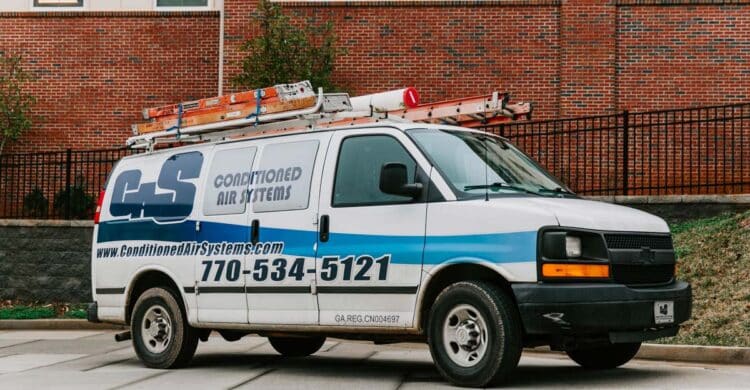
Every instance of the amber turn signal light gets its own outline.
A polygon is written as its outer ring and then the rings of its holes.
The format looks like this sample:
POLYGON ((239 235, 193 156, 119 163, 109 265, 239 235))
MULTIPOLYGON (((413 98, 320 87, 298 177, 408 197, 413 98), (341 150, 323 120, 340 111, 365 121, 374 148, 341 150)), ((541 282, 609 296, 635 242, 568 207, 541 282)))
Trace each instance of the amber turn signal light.
POLYGON ((557 278, 609 278, 609 265, 593 264, 553 264, 549 263, 542 266, 542 274, 544 277, 557 278))

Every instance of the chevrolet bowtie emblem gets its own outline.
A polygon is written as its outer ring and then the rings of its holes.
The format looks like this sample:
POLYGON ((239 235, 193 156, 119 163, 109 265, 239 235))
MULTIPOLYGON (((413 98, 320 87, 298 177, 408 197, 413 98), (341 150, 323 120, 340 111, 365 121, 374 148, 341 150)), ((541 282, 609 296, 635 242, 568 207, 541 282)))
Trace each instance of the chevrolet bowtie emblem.
POLYGON ((653 263, 655 260, 655 254, 653 250, 650 249, 652 248, 646 247, 642 247, 640 252, 639 261, 643 263, 653 263))

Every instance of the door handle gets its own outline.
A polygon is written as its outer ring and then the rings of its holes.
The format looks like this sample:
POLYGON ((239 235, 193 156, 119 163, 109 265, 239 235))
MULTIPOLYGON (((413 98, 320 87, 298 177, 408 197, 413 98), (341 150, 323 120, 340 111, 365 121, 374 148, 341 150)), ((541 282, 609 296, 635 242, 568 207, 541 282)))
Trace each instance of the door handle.
POLYGON ((319 237, 321 242, 327 242, 329 239, 330 219, 328 215, 323 215, 320 217, 319 230, 319 237))
POLYGON ((259 220, 255 219, 251 222, 251 236, 250 238, 253 245, 257 244, 259 241, 259 236, 260 224, 259 220))

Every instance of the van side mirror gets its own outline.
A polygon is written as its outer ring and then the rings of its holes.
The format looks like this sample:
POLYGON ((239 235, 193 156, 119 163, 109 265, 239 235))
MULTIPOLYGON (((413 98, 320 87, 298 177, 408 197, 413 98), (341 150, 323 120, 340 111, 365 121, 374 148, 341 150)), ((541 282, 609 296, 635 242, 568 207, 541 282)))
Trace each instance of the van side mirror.
POLYGON ((422 184, 418 183, 408 184, 407 169, 405 165, 401 163, 385 163, 381 169, 379 187, 382 192, 387 194, 405 196, 416 198, 422 193, 422 184))

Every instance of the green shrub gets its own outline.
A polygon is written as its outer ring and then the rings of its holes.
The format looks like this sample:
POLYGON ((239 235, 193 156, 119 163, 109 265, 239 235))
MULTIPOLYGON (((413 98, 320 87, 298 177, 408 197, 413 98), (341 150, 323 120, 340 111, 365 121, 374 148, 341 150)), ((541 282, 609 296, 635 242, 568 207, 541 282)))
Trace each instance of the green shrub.
POLYGON ((64 318, 79 319, 86 319, 87 317, 87 313, 86 309, 71 309, 70 311, 66 312, 63 316, 64 318))
POLYGON ((4 147, 7 142, 16 140, 25 132, 31 128, 31 109, 36 100, 33 96, 27 93, 29 82, 33 79, 31 75, 25 71, 22 57, 17 55, 7 55, 0 50, 0 114, 0 155, 2 155, 4 147))
POLYGON ((42 190, 37 187, 23 197, 23 213, 25 217, 36 218, 43 218, 48 215, 49 207, 49 201, 44 194, 42 190))
POLYGON ((88 219, 92 217, 94 212, 95 202, 94 198, 87 193, 85 183, 82 178, 77 178, 75 184, 68 189, 60 190, 55 196, 53 202, 53 206, 59 216, 70 219, 88 219), (70 214, 67 215, 68 202, 70 202, 70 214))
POLYGON ((240 50, 248 54, 241 62, 242 72, 232 79, 234 86, 248 88, 258 88, 274 85, 309 80, 315 88, 321 87, 326 91, 340 90, 330 81, 337 55, 344 54, 344 50, 335 48, 336 38, 333 29, 333 25, 330 21, 323 24, 306 23, 304 29, 291 24, 289 17, 283 14, 280 6, 267 0, 261 0, 258 5, 251 30, 259 27, 260 33, 243 43, 240 50), (308 37, 316 37, 314 42, 308 37))
POLYGON ((50 306, 37 307, 33 306, 14 306, 12 307, 0 308, 0 320, 15 319, 38 319, 53 318, 57 316, 54 308, 50 306))

